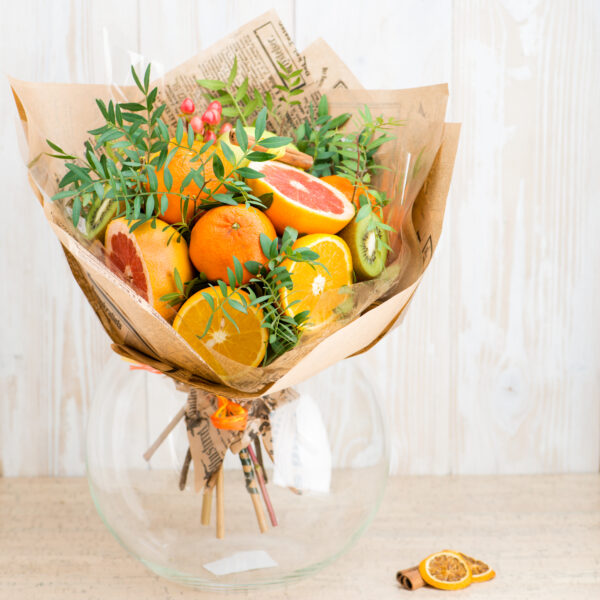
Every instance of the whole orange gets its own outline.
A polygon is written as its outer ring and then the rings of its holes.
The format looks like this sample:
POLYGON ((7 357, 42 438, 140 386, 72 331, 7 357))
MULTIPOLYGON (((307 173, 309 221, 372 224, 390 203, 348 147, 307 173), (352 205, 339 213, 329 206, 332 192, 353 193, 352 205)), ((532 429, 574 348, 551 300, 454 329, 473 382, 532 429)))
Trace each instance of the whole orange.
POLYGON ((360 207, 360 199, 361 193, 366 194, 374 208, 377 207, 376 200, 373 195, 368 193, 361 187, 356 187, 347 179, 339 175, 331 175, 319 178, 328 183, 343 193, 350 202, 353 202, 358 210, 360 207))
MULTIPOLYGON (((265 214, 257 209, 243 205, 236 206, 222 206, 207 211, 193 226, 189 248, 190 259, 199 271, 205 274, 210 281, 220 279, 228 282, 227 268, 234 270, 234 255, 243 265, 248 261, 255 261, 265 264, 269 261, 263 253, 260 243, 260 233, 264 234, 271 240, 276 238, 274 226, 265 214)), ((247 283, 253 276, 243 267, 243 283, 247 283)))
MULTIPOLYGON (((185 200, 189 198, 186 216, 186 223, 191 220, 202 200, 207 198, 210 192, 219 193, 227 191, 214 174, 212 162, 212 156, 216 150, 212 147, 205 151, 197 160, 193 160, 205 142, 195 141, 190 151, 186 148, 179 148, 174 155, 168 165, 168 169, 172 176, 173 182, 169 192, 164 180, 164 167, 156 172, 158 183, 157 193, 159 206, 163 193, 167 193, 168 207, 166 211, 160 215, 161 219, 171 224, 181 222, 185 200), (181 185, 191 170, 197 170, 204 163, 205 185, 201 192, 197 184, 193 180, 180 192, 181 185)), ((168 151, 176 147, 176 143, 172 139, 168 151)))

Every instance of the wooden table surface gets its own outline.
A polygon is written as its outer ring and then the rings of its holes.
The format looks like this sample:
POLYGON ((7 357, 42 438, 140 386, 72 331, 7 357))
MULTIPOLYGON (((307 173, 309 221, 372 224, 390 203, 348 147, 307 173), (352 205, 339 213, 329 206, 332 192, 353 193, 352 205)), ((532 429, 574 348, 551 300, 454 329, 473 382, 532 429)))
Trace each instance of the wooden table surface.
MULTIPOLYGON (((84 478, 0 478, 0 600, 71 600, 174 599, 235 598, 336 600, 406 598, 413 594, 400 588, 395 581, 395 570, 415 564, 419 559, 435 550, 452 547, 488 561, 497 571, 496 579, 455 593, 457 597, 468 599, 482 598, 563 600, 600 598, 600 475, 523 476, 391 477, 379 515, 359 543, 336 563, 307 581, 265 591, 229 594, 202 593, 161 580, 128 555, 110 535, 95 512, 84 478)), ((445 597, 445 592, 424 588, 415 592, 421 598, 445 597)))

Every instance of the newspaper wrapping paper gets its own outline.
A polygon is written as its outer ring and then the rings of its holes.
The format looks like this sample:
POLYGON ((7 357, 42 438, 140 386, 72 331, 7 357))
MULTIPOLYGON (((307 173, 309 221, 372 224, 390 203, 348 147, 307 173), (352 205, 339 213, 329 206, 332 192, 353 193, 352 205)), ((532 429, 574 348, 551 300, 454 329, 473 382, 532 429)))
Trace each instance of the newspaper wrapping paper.
POLYGON ((296 51, 276 14, 270 11, 165 75, 158 84, 160 97, 176 107, 185 96, 198 94, 195 78, 224 77, 236 53, 239 61, 238 82, 247 74, 262 91, 277 81, 277 61, 303 69, 304 103, 291 111, 287 121, 296 125, 306 114, 307 102, 316 102, 323 91, 327 93, 332 114, 359 108, 367 101, 372 113, 398 117, 406 123, 393 132, 397 137, 393 147, 384 151, 383 162, 392 168, 379 183, 393 198, 386 217, 398 227, 398 236, 392 242, 397 254, 380 279, 351 286, 351 309, 330 328, 317 335, 304 335, 300 344, 267 367, 249 368, 219 356, 227 375, 215 372, 152 307, 106 267, 101 243, 84 243, 61 203, 50 201, 64 168, 61 162, 47 156, 46 139, 51 139, 69 152, 77 154, 88 136, 87 131, 102 124, 94 99, 122 101, 138 100, 136 88, 101 85, 37 83, 10 80, 24 134, 23 150, 29 170, 29 179, 65 252, 74 276, 113 342, 115 352, 161 371, 179 382, 234 398, 254 398, 285 389, 306 379, 331 364, 372 347, 398 323, 429 262, 441 232, 446 199, 458 143, 459 125, 443 123, 448 93, 446 84, 406 90, 375 91, 359 90, 357 80, 322 39, 308 47, 303 58, 296 51))
POLYGON ((249 412, 245 431, 233 431, 215 428, 209 417, 218 409, 218 400, 215 394, 194 387, 189 393, 185 416, 187 435, 194 468, 194 484, 197 491, 208 485, 212 477, 220 468, 227 450, 237 454, 251 443, 255 438, 261 439, 267 453, 273 459, 273 444, 270 420, 270 413, 277 408, 296 399, 298 395, 294 390, 289 389, 251 400, 237 400, 249 412))

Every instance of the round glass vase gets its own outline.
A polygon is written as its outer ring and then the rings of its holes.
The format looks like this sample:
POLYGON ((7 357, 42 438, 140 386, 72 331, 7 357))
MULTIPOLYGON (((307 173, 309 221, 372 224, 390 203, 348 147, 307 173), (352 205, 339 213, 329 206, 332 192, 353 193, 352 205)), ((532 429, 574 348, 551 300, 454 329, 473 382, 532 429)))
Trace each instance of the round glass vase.
POLYGON ((154 572, 170 580, 203 589, 247 589, 293 581, 308 576, 332 562, 351 547, 372 520, 382 498, 389 467, 389 440, 379 401, 379 393, 359 360, 352 359, 336 365, 294 388, 299 397, 271 412, 274 463, 263 450, 266 487, 278 524, 273 527, 260 493, 253 499, 246 487, 240 457, 228 451, 224 459, 223 511, 224 537, 216 538, 216 501, 211 498, 210 524, 202 525, 201 514, 205 493, 195 491, 192 465, 184 489, 180 490, 180 476, 189 446, 185 422, 180 421, 147 463, 143 455, 172 418, 182 409, 188 399, 167 376, 131 369, 129 364, 114 356, 109 361, 94 394, 87 431, 87 474, 92 497, 103 522, 125 549, 154 572), (268 529, 260 533, 257 511, 264 513, 268 529))

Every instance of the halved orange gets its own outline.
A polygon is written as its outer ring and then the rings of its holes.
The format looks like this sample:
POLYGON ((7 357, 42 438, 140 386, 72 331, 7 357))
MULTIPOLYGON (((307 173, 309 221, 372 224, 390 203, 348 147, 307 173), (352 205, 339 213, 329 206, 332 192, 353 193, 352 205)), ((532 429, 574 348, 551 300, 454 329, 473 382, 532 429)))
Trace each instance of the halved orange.
POLYGON ((250 179, 246 181, 257 197, 270 192, 273 196, 272 203, 265 212, 280 235, 288 225, 303 234, 318 233, 338 233, 355 215, 355 208, 342 192, 330 184, 299 169, 276 161, 267 162, 250 162, 249 167, 262 173, 265 177, 257 179, 250 179))
POLYGON ((460 554, 470 567, 472 574, 472 582, 482 582, 490 580, 495 577, 495 573, 490 566, 485 563, 484 562, 471 557, 461 552, 460 554))
POLYGON ((295 262, 286 258, 282 263, 290 272, 293 285, 293 289, 282 288, 280 292, 280 300, 285 313, 293 317, 306 310, 310 311, 309 320, 306 327, 315 329, 332 321, 335 316, 334 310, 347 299, 348 294, 339 289, 352 284, 352 259, 350 251, 344 240, 337 236, 329 234, 310 234, 297 239, 292 248, 306 247, 319 254, 317 261, 322 264, 314 267, 304 262, 295 262))
POLYGON ((106 233, 106 262, 110 269, 121 278, 146 300, 168 321, 173 318, 175 310, 166 302, 160 301, 161 296, 178 292, 175 280, 175 268, 183 284, 193 278, 193 268, 188 255, 188 245, 173 227, 157 218, 154 229, 149 221, 130 232, 126 218, 122 217, 113 220, 109 223, 106 233))
MULTIPOLYGON (((237 310, 226 303, 225 298, 219 287, 209 287, 194 294, 184 303, 174 320, 173 327, 208 364, 219 374, 226 374, 232 366, 220 357, 245 365, 255 367, 260 364, 266 352, 268 337, 267 329, 261 326, 264 317, 262 309, 247 306, 246 314, 237 310), (226 315, 235 321, 234 325, 226 315)), ((231 291, 228 287, 227 291, 228 297, 239 304, 249 305, 250 299, 247 293, 241 290, 231 291)))
POLYGON ((470 585, 472 581, 472 574, 469 565, 460 553, 448 550, 444 550, 433 554, 423 560, 419 565, 419 571, 424 581, 433 587, 445 590, 455 590, 464 588, 470 585))

